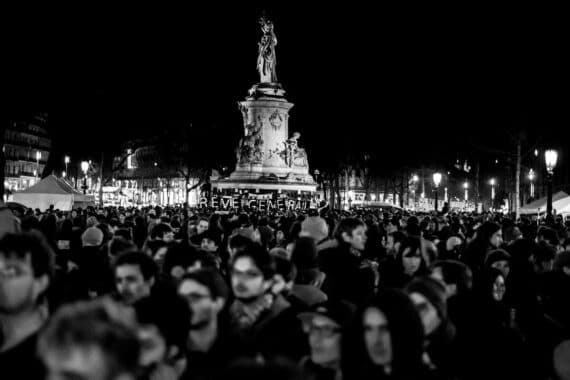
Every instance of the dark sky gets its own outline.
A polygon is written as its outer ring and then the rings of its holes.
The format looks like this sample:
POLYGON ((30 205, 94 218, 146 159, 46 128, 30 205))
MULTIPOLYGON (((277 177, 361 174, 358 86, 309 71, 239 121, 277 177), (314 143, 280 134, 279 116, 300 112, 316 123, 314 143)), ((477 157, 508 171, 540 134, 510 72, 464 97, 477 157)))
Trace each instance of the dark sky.
MULTIPOLYGON (((399 159, 404 163, 449 162, 456 156, 489 155, 475 145, 511 150, 508 137, 512 129, 525 129, 529 144, 562 144, 568 137, 569 66, 564 25, 531 9, 527 12, 464 9, 391 11, 343 4, 316 8, 290 4, 266 8, 274 22, 277 39, 277 74, 295 108, 291 111, 290 132, 300 131, 312 167, 322 166, 349 151, 370 151, 384 161, 399 159)), ((235 104, 259 78, 256 71, 257 43, 261 35, 257 20, 263 8, 244 4, 239 6, 216 5, 210 8, 80 9, 47 15, 39 11, 14 14, 8 18, 10 33, 4 49, 3 91, 8 110, 41 110, 49 113, 49 127, 54 137, 55 157, 69 151, 74 157, 96 155, 102 150, 111 151, 125 139, 147 136, 175 124, 186 123, 213 131, 210 137, 220 149, 220 160, 230 160, 241 129, 241 116, 235 104)))

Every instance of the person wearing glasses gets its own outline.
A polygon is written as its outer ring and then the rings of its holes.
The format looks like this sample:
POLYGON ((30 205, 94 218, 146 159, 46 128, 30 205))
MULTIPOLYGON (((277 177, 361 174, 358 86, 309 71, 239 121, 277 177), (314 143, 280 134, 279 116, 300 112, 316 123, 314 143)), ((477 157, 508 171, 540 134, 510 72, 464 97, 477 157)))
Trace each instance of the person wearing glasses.
POLYGON ((341 363, 342 341, 344 335, 351 322, 354 311, 354 305, 341 301, 328 300, 312 307, 309 311, 300 313, 299 318, 303 324, 303 330, 307 335, 310 348, 310 354, 299 362, 304 380, 338 380, 342 379, 341 363))

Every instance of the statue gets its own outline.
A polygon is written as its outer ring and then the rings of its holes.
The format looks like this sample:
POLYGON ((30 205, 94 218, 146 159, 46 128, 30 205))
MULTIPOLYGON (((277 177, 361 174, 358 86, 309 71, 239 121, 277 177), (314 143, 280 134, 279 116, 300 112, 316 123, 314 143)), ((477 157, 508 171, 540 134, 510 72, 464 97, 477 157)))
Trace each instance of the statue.
POLYGON ((257 121, 253 124, 248 124, 245 126, 246 134, 239 142, 238 148, 236 153, 237 155, 237 160, 239 164, 258 164, 262 162, 263 158, 263 154, 262 147, 263 143, 261 131, 262 131, 262 124, 261 117, 258 115, 257 121))
POLYGON ((299 132, 294 132, 292 136, 288 140, 284 141, 285 149, 281 152, 279 154, 285 162, 287 166, 292 167, 308 167, 308 162, 307 157, 305 149, 298 146, 298 140, 301 135, 299 132))
POLYGON ((277 39, 273 30, 273 23, 263 16, 259 20, 263 34, 261 40, 258 44, 258 51, 257 68, 260 75, 260 83, 276 83, 277 79, 275 65, 276 67, 276 58, 275 47, 277 44, 277 39))

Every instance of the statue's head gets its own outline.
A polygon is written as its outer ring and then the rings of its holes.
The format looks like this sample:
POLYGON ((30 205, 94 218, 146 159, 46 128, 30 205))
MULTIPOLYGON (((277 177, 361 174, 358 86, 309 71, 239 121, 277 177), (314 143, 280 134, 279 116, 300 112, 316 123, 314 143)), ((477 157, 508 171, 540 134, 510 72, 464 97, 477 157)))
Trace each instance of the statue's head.
POLYGON ((301 136, 302 135, 298 132, 294 132, 292 136, 292 139, 299 139, 301 136))

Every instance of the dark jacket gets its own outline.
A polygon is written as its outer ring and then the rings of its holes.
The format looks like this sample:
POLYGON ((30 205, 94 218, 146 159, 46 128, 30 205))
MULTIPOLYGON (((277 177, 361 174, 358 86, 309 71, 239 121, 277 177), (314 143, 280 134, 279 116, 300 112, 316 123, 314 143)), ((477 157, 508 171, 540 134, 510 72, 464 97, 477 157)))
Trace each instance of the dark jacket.
POLYGON ((364 264, 362 258, 352 253, 349 245, 340 243, 337 247, 330 248, 319 252, 319 267, 326 275, 322 288, 322 291, 326 293, 330 299, 343 299, 354 304, 359 304, 374 294, 374 272, 364 264))

